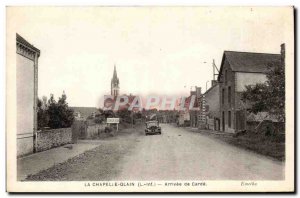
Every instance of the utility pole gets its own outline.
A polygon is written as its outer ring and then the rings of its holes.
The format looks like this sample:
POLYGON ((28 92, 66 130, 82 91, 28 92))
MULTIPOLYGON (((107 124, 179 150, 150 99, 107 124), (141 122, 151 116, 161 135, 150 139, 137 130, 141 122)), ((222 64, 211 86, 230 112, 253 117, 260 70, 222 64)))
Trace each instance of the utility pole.
POLYGON ((209 81, 210 80, 206 81, 206 92, 207 90, 207 84, 209 81))
POLYGON ((215 66, 215 61, 213 58, 213 64, 212 62, 213 70, 213 80, 215 80, 215 76, 218 75, 219 71, 216 65, 215 66), (216 75, 215 71, 216 69, 218 73, 216 75))
POLYGON ((213 66, 212 64, 213 68, 213 80, 215 80, 215 65, 214 67, 215 63, 213 58, 213 66))

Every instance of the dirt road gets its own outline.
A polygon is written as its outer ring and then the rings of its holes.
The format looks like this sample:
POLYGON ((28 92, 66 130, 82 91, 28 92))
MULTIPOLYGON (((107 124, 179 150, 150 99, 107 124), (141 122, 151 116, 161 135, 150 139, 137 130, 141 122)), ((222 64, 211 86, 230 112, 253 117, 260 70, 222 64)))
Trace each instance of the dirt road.
POLYGON ((255 153, 238 148, 202 134, 188 131, 182 128, 178 128, 170 125, 162 124, 162 135, 140 136, 139 140, 131 154, 123 157, 118 166, 121 172, 114 180, 216 180, 279 180, 284 178, 284 163, 266 157, 255 153))
MULTIPOLYGON (((162 135, 155 135, 145 136, 143 131, 145 126, 139 126, 134 129, 130 128, 123 130, 115 137, 100 140, 100 146, 84 153, 67 161, 40 172, 27 178, 27 180, 36 181, 85 181, 138 180, 279 180, 284 178, 284 163, 266 157, 228 144, 209 136, 196 132, 192 132, 186 129, 176 127, 171 125, 161 124, 162 130, 162 135)), ((92 140, 86 143, 92 143, 92 140)))

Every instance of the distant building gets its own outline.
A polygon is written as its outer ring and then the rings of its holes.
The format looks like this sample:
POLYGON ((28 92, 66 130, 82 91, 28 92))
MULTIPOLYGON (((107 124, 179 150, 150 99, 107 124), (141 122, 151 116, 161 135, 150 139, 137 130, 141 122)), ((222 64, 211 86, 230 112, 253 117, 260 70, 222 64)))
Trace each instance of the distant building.
POLYGON ((190 90, 190 95, 186 98, 184 99, 184 103, 183 105, 181 100, 179 106, 184 108, 184 110, 179 110, 178 115, 177 121, 177 125, 182 126, 198 127, 199 125, 200 114, 201 98, 202 96, 201 91, 201 87, 198 87, 196 86, 194 91, 190 90), (194 102, 193 100, 194 97, 194 102))
POLYGON ((176 123, 177 119, 178 112, 175 110, 160 110, 159 112, 159 116, 158 118, 159 122, 164 123, 176 123))
POLYGON ((74 116, 75 120, 81 120, 84 118, 80 115, 82 114, 78 111, 75 112, 74 110, 74 116))
POLYGON ((111 80, 111 96, 115 97, 119 95, 119 88, 120 90, 119 82, 119 78, 117 76, 116 66, 114 66, 113 78, 111 80))
POLYGON ((205 119, 207 129, 216 130, 220 130, 220 102, 219 93, 219 85, 216 80, 212 80, 212 85, 203 95, 205 99, 204 112, 206 113, 205 115, 206 121, 205 119))
POLYGON ((34 152, 35 144, 34 146, 35 135, 37 131, 37 106, 38 84, 38 60, 40 56, 40 50, 35 47, 18 34, 16 34, 16 71, 17 103, 17 156, 22 156, 34 152))
POLYGON ((220 127, 222 131, 234 133, 240 131, 246 130, 246 109, 245 105, 241 100, 241 93, 245 88, 246 85, 254 85, 254 84, 266 82, 267 78, 266 73, 268 69, 268 65, 271 63, 277 62, 281 60, 281 55, 279 54, 253 53, 245 52, 225 51, 223 55, 220 71, 218 76, 219 86, 220 109, 221 127, 220 127))
POLYGON ((190 123, 191 127, 198 127, 199 125, 200 117, 201 113, 200 109, 201 105, 201 98, 202 96, 201 91, 201 87, 197 87, 196 85, 195 90, 196 91, 191 91, 190 94, 190 96, 187 101, 189 101, 193 94, 196 97, 195 100, 194 108, 195 107, 199 108, 199 110, 191 110, 189 111, 190 115, 190 123))
POLYGON ((185 111, 179 111, 177 123, 178 126, 183 126, 190 125, 190 115, 188 110, 183 110, 185 111))
POLYGON ((74 111, 74 116, 76 120, 85 120, 89 117, 94 118, 96 114, 98 111, 99 110, 95 107, 68 107, 74 111))

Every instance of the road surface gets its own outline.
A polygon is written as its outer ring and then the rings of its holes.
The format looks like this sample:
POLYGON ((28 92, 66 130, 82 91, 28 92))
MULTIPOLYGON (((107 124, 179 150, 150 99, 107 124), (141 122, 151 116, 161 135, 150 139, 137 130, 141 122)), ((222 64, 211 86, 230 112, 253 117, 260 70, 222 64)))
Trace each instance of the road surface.
POLYGON ((115 180, 279 180, 284 179, 284 163, 269 158, 228 144, 223 142, 196 132, 190 132, 183 128, 178 128, 172 125, 162 124, 162 135, 140 136, 134 149, 129 154, 124 156, 118 164, 120 172, 115 180))

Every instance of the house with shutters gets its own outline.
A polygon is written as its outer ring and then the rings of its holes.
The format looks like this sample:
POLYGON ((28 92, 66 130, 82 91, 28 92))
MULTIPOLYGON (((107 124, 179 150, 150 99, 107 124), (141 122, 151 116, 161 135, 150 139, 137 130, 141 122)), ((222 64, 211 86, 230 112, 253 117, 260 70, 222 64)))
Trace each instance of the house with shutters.
POLYGON ((263 83, 267 81, 266 73, 268 70, 268 66, 271 63, 277 63, 281 61, 281 55, 279 54, 258 53, 246 52, 228 51, 224 51, 221 64, 220 71, 218 77, 219 90, 220 94, 219 93, 220 101, 219 99, 220 109, 220 130, 226 132, 236 133, 237 132, 246 130, 247 115, 246 108, 246 104, 243 103, 241 99, 241 94, 244 90, 246 85, 253 85, 259 83, 263 83))

